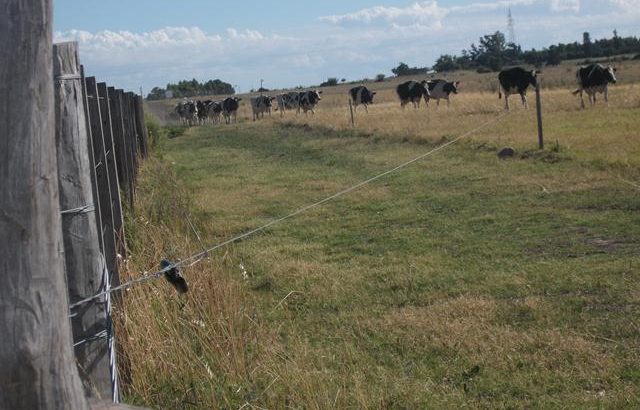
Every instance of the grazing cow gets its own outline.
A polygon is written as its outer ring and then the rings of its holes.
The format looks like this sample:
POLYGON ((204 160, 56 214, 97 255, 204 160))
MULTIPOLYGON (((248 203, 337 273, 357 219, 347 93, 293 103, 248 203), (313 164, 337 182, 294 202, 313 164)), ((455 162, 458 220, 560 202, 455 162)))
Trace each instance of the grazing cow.
POLYGON ((523 106, 528 109, 528 104, 526 96, 527 89, 530 85, 534 87, 537 85, 537 75, 539 72, 535 70, 528 71, 520 67, 515 67, 510 69, 504 70, 499 73, 498 78, 500 83, 499 98, 502 98, 502 92, 504 92, 505 98, 505 106, 508 111, 510 109, 508 99, 509 95, 518 93, 521 97, 523 106))
POLYGON ((396 90, 401 103, 401 107, 404 109, 406 105, 410 102, 413 104, 414 108, 419 108, 421 99, 423 97, 427 105, 430 94, 427 85, 427 80, 419 82, 411 80, 406 82, 405 82, 398 85, 396 90))
POLYGON ((377 92, 371 92, 367 87, 363 86, 358 86, 350 89, 349 93, 353 102, 354 106, 354 110, 357 110, 357 106, 360 104, 364 105, 366 111, 368 114, 368 104, 373 104, 373 99, 377 92))
POLYGON ((197 124, 198 120, 198 109, 196 104, 192 101, 183 101, 178 103, 174 110, 180 118, 182 124, 190 126, 197 124))
POLYGON ((212 124, 216 124, 220 123, 222 111, 223 111, 222 104, 222 102, 211 101, 206 107, 207 112, 207 116, 209 120, 212 124))
POLYGON ((264 112, 268 113, 270 117, 271 115, 272 102, 276 97, 258 96, 260 97, 251 98, 250 101, 253 114, 253 119, 254 121, 259 118, 264 118, 264 112))
POLYGON ((293 109, 299 110, 299 106, 300 94, 299 92, 288 92, 290 93, 281 94, 276 96, 278 107, 280 111, 281 116, 283 116, 287 110, 295 110, 293 109))
POLYGON ((437 106, 439 106, 440 99, 446 99, 448 107, 450 104, 450 93, 457 94, 458 92, 458 87, 461 81, 448 82, 444 80, 440 79, 427 81, 430 96, 429 99, 435 99, 437 102, 437 106))
POLYGON ((309 91, 299 92, 299 104, 298 111, 299 113, 301 108, 306 115, 309 110, 314 114, 315 114, 314 108, 318 103, 321 99, 322 91, 311 90, 309 91))
POLYGON ((239 103, 241 100, 241 98, 235 97, 229 97, 222 101, 222 109, 223 115, 227 124, 229 124, 233 121, 234 123, 237 122, 237 112, 239 107, 239 103))
POLYGON ((575 95, 579 93, 581 98, 581 107, 585 108, 583 94, 585 91, 588 95, 591 107, 596 104, 596 92, 604 93, 605 102, 608 104, 608 87, 609 83, 615 84, 617 80, 615 75, 616 69, 610 66, 605 67, 599 64, 592 64, 585 67, 580 67, 577 71, 576 75, 579 86, 579 88, 572 93, 575 95))

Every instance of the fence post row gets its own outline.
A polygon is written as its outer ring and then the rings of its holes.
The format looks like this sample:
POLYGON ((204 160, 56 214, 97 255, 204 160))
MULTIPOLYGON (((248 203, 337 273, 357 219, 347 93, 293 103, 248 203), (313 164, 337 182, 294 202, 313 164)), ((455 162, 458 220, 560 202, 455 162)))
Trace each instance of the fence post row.
MULTIPOLYGON (((0 149, 3 159, 0 163, 0 239, 1 283, 0 296, 0 409, 34 409, 55 408, 88 409, 73 354, 67 287, 65 283, 62 229, 62 218, 60 210, 55 128, 52 29, 52 0, 5 0, 0 8, 0 60, 3 66, 0 70, 0 94, 12 102, 0 104, 0 149)), ((80 91, 76 80, 69 85, 61 78, 56 92, 65 93, 71 88, 80 91)), ((75 111, 69 113, 68 122, 59 126, 71 125, 75 111)), ((65 196, 64 200, 84 202, 84 198, 73 198, 65 196)), ((61 75, 63 67, 58 65, 61 75)))
MULTIPOLYGON (((60 208, 62 212, 62 229, 67 279, 70 302, 73 303, 95 294, 104 289, 104 270, 102 253, 100 248, 99 207, 94 201, 92 178, 94 165, 90 151, 91 143, 87 126, 82 79, 79 63, 77 43, 63 43, 54 45, 54 60, 56 139, 56 147, 60 196, 60 208)), ((97 340, 80 344, 75 347, 76 358, 86 393, 94 397, 110 397, 111 389, 109 359, 107 346, 97 340)), ((106 328, 108 313, 104 304, 98 302, 85 305, 76 311, 76 315, 71 319, 74 342, 89 339, 106 328)))

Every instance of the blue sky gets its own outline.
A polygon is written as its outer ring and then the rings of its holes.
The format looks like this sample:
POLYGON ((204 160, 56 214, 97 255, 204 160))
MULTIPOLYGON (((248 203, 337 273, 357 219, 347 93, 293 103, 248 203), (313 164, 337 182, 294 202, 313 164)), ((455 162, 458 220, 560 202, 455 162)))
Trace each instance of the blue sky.
POLYGON ((200 80, 219 78, 239 86, 241 92, 258 86, 262 77, 269 88, 317 84, 329 77, 344 77, 351 80, 387 73, 401 60, 413 65, 430 65, 442 53, 458 53, 481 35, 500 30, 506 32, 506 8, 511 4, 516 22, 516 39, 524 48, 541 47, 554 43, 580 40, 583 31, 591 32, 593 38, 610 36, 614 28, 622 35, 640 35, 640 0, 439 0, 417 1, 395 0, 300 0, 219 2, 210 0, 128 0, 95 1, 55 0, 54 5, 54 35, 57 41, 75 40, 80 42, 81 58, 88 72, 119 87, 134 90, 141 86, 146 90, 182 79, 196 78, 200 80))

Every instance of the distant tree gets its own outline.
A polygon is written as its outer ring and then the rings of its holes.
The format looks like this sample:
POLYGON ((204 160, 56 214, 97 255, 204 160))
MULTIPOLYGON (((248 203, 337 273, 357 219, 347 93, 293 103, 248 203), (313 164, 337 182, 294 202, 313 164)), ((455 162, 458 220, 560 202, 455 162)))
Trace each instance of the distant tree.
POLYGON ((429 71, 429 67, 409 67, 405 62, 400 62, 398 66, 392 69, 392 73, 398 76, 414 75, 425 74, 429 71))
POLYGON ((582 45, 583 49, 584 57, 591 57, 592 55, 592 43, 591 39, 590 34, 589 32, 584 32, 583 35, 583 41, 582 45))
POLYGON ((378 82, 383 82, 385 80, 386 76, 385 74, 377 74, 376 77, 375 81, 378 82))
POLYGON ((342 78, 341 81, 341 83, 345 83, 347 81, 346 78, 342 78))
POLYGON ((324 82, 320 84, 321 87, 334 86, 338 85, 338 79, 334 77, 330 78, 328 78, 327 81, 324 82))
POLYGON ((166 90, 162 88, 158 87, 153 87, 155 88, 152 88, 146 99, 151 101, 152 100, 160 100, 165 99, 166 94, 166 90))
POLYGON ((439 57, 433 67, 434 70, 438 72, 446 72, 455 70, 459 68, 459 66, 455 60, 454 56, 446 54, 439 57))

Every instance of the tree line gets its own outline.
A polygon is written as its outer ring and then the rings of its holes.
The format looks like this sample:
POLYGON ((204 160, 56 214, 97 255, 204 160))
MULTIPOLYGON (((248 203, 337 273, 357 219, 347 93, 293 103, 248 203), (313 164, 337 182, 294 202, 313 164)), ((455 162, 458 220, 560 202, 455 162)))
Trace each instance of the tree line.
POLYGON ((469 49, 462 50, 461 55, 441 55, 433 66, 433 70, 440 72, 445 71, 452 71, 461 69, 474 70, 481 72, 499 71, 505 66, 525 63, 540 67, 546 65, 559 65, 563 60, 601 58, 625 54, 640 53, 640 39, 636 37, 620 37, 615 29, 612 38, 606 39, 592 40, 589 32, 584 32, 582 42, 562 43, 538 50, 534 49, 523 51, 519 45, 507 42, 504 34, 499 31, 481 37, 477 45, 473 42, 469 49))
POLYGON ((167 84, 166 88, 154 87, 148 95, 146 100, 159 100, 167 98, 176 98, 191 97, 209 95, 231 95, 235 94, 235 90, 232 85, 219 79, 211 80, 201 83, 195 79, 190 80, 185 80, 181 81, 176 84, 167 84))

